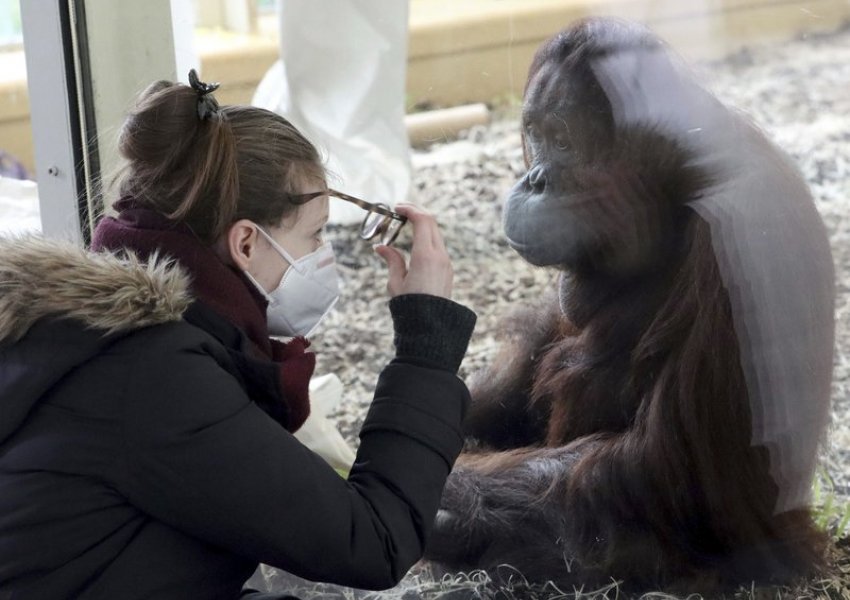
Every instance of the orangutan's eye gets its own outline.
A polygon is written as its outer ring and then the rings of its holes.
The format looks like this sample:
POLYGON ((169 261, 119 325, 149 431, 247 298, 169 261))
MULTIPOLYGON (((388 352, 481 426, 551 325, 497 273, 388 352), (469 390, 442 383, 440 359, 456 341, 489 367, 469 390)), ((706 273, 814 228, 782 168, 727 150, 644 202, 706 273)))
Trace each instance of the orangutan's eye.
POLYGON ((554 141, 555 147, 559 150, 567 150, 569 147, 569 142, 566 135, 556 135, 554 141))

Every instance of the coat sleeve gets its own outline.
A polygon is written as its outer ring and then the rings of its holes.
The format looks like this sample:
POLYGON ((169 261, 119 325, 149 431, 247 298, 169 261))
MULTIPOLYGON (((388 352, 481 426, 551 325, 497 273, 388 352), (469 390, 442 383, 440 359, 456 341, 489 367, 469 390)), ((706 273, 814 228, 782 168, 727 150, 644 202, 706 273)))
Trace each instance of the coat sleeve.
MULTIPOLYGON (((394 585, 421 556, 446 477, 462 445, 461 422, 469 391, 449 367, 430 356, 409 351, 397 357, 379 376, 374 401, 361 432, 361 445, 347 481, 277 424, 247 397, 235 378, 219 364, 214 342, 187 339, 185 326, 175 351, 175 336, 149 335, 144 360, 135 360, 126 388, 120 491, 140 509, 175 528, 249 558, 284 569, 305 578, 367 589, 382 589, 394 585)), ((451 334, 463 338, 464 351, 475 317, 467 330, 451 334)))

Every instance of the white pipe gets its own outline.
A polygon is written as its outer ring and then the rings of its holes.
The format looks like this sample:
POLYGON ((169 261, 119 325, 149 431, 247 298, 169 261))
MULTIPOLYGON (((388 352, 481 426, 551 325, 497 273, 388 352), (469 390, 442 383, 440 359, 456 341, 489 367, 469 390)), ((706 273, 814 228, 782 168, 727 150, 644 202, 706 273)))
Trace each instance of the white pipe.
POLYGON ((409 114, 405 116, 405 123, 410 143, 414 145, 425 143, 443 141, 457 136, 459 132, 475 125, 487 125, 490 120, 490 111, 484 103, 476 103, 467 105, 418 113, 409 114))

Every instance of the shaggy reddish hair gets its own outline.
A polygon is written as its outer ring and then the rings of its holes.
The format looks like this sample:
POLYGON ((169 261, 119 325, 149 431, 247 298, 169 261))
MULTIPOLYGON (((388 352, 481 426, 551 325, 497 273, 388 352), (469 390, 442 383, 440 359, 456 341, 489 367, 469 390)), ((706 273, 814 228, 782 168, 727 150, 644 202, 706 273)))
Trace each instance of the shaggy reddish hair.
MULTIPOLYGON (((687 145, 674 129, 618 123, 617 102, 601 78, 608 75, 592 62, 625 51, 668 52, 646 29, 607 19, 585 20, 548 41, 536 54, 526 91, 525 131, 541 130, 539 142, 525 140, 526 162, 539 173, 519 181, 505 207, 506 232, 517 230, 512 219, 531 218, 530 207, 515 213, 512 207, 530 197, 569 204, 566 214, 590 231, 574 251, 534 253, 530 243, 516 245, 523 257, 561 269, 560 289, 533 307, 520 309, 503 325, 503 345, 493 364, 470 383, 474 402, 464 423, 471 447, 458 461, 448 481, 425 557, 450 569, 515 567, 528 579, 573 585, 624 581, 627 588, 689 588, 783 579, 813 572, 822 562, 825 537, 814 525, 806 505, 782 507, 783 486, 809 486, 813 472, 803 469, 792 482, 778 476, 773 453, 804 452, 802 464, 814 464, 817 441, 778 448, 757 441, 753 411, 770 412, 780 400, 755 389, 746 372, 753 346, 744 344, 729 280, 718 257, 719 231, 691 204, 710 197, 728 174, 712 167, 710 152, 687 145), (544 117, 562 105, 556 92, 578 99, 584 140, 574 140, 570 161, 555 158, 544 117), (627 241, 636 221, 645 233, 627 241), (622 222, 601 207, 606 201, 622 222), (628 251, 625 264, 615 255, 628 251)), ((789 226, 815 256, 811 311, 820 311, 819 352, 799 390, 821 390, 799 400, 820 416, 828 406, 832 334, 832 274, 826 232, 799 174, 761 133, 700 90, 694 110, 709 107, 729 131, 752 144, 722 152, 756 157, 774 187, 787 192, 789 226)), ((800 435, 821 436, 822 423, 800 435)), ((652 68, 672 69, 666 58, 652 68)))

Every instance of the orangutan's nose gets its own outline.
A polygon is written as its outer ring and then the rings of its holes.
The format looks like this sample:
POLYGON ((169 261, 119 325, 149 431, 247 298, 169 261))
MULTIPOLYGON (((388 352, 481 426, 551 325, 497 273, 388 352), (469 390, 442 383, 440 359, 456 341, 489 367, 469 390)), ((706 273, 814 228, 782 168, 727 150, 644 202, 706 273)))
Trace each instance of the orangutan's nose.
POLYGON ((534 192, 539 193, 544 191, 546 184, 546 175, 545 168, 541 165, 536 165, 527 173, 528 181, 534 192))

